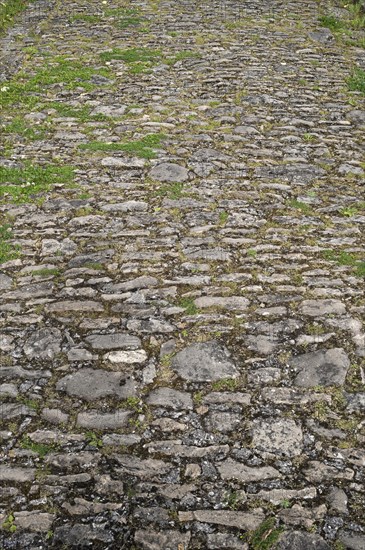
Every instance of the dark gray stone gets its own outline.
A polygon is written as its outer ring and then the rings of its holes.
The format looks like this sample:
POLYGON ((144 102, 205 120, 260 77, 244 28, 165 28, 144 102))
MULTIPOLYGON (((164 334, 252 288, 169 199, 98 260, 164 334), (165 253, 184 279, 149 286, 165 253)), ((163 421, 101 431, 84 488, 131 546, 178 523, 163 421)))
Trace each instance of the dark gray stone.
POLYGON ((332 349, 308 353, 291 359, 289 363, 295 372, 298 373, 294 381, 295 385, 302 387, 327 386, 340 386, 344 384, 347 371, 350 365, 350 361, 345 351, 341 348, 332 348, 332 349))
POLYGON ((293 531, 288 533, 284 533, 281 537, 276 547, 277 550, 330 550, 330 546, 319 536, 314 534, 298 531, 293 531))

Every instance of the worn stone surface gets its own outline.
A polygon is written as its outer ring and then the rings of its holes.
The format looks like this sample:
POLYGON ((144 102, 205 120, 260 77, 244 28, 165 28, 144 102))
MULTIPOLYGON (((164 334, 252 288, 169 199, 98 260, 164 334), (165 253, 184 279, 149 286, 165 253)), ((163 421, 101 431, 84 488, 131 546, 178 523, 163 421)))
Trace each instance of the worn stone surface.
POLYGON ((302 387, 325 386, 340 386, 344 384, 347 371, 350 365, 350 361, 344 350, 340 348, 336 348, 323 351, 313 352, 299 356, 291 360, 290 364, 294 371, 298 373, 295 379, 295 385, 302 387))
POLYGON ((205 343, 192 345, 183 350, 175 355, 172 362, 172 367, 175 372, 184 379, 187 380, 205 382, 226 378, 236 378, 238 375, 238 371, 230 357, 228 350, 215 341, 205 343))
POLYGON ((0 549, 93 548, 107 550, 141 548, 185 550, 260 547, 281 535, 272 548, 364 548, 364 384, 365 380, 364 281, 364 95, 351 78, 356 69, 365 70, 364 33, 357 7, 335 0, 271 0, 67 1, 38 0, 18 2, 25 9, 0 37, 1 150, 0 155, 0 525, 0 549), (262 536, 252 534, 265 518, 262 536))
POLYGON ((253 437, 252 444, 254 449, 264 453, 270 453, 292 457, 300 455, 303 447, 303 435, 301 427, 292 420, 288 419, 270 421, 261 421, 255 424, 253 428, 253 437))

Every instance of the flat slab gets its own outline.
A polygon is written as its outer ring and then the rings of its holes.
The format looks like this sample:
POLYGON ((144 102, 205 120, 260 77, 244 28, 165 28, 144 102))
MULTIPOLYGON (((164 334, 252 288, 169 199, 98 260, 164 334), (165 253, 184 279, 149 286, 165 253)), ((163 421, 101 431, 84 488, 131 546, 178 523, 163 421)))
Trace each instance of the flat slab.
POLYGON ((345 351, 341 348, 332 348, 332 349, 313 352, 301 355, 292 359, 289 363, 292 368, 298 373, 294 381, 295 385, 302 387, 327 386, 343 386, 347 372, 350 365, 350 361, 345 351))

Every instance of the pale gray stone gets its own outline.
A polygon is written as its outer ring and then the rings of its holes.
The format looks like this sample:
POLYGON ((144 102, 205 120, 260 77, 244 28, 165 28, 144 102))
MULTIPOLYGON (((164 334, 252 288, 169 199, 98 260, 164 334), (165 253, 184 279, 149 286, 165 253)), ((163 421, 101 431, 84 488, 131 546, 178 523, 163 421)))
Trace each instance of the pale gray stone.
POLYGON ((344 469, 337 469, 336 467, 327 465, 318 461, 310 461, 304 471, 305 478, 314 483, 321 483, 325 481, 329 481, 333 482, 334 479, 352 480, 354 476, 354 471, 348 468, 344 469))
POLYGON ((141 169, 146 165, 146 161, 144 159, 136 158, 131 158, 105 157, 101 162, 101 166, 104 167, 119 169, 141 169))
POLYGON ((100 369, 82 368, 74 373, 67 375, 59 380, 56 386, 57 391, 65 391, 68 395, 79 397, 88 401, 93 401, 96 399, 115 396, 122 399, 135 395, 136 391, 136 385, 134 379, 119 372, 111 372, 100 369))
POLYGON ((144 550, 187 550, 190 542, 191 535, 189 531, 182 533, 179 531, 168 530, 164 531, 158 531, 138 529, 135 533, 134 540, 138 547, 144 550))
POLYGON ((292 457, 300 455, 303 447, 303 435, 301 427, 294 422, 294 420, 288 419, 280 419, 276 420, 260 421, 254 423, 252 444, 254 449, 266 453, 270 453, 292 457))
POLYGON ((344 304, 339 300, 331 299, 325 299, 321 300, 307 300, 303 301, 300 307, 300 312, 304 315, 312 317, 322 317, 330 314, 339 315, 344 315, 346 312, 346 308, 344 304))
POLYGON ((195 305, 200 309, 215 307, 230 310, 245 311, 249 305, 249 300, 240 296, 218 297, 209 296, 205 296, 194 300, 195 305))
POLYGON ((230 358, 230 354, 226 348, 222 346, 215 340, 209 342, 194 344, 184 349, 175 355, 172 361, 172 369, 182 378, 189 381, 198 381, 207 382, 227 378, 237 378, 239 373, 236 367, 230 358))
POLYGON ((87 300, 83 301, 79 300, 72 301, 70 300, 68 301, 61 301, 55 302, 46 306, 46 311, 50 313, 72 312, 76 313, 95 312, 103 312, 104 310, 103 305, 95 301, 87 300))
POLYGON ((345 351, 341 348, 334 348, 330 349, 317 351, 298 356, 290 360, 289 363, 293 370, 298 373, 294 381, 295 385, 302 387, 327 386, 340 386, 344 384, 347 372, 350 365, 350 361, 345 351))
POLYGON ((96 334, 88 336, 85 340, 90 344, 93 349, 100 350, 135 350, 141 348, 141 342, 139 338, 132 336, 127 333, 114 333, 112 334, 96 334))
POLYGON ((125 428, 128 424, 128 421, 132 415, 131 411, 125 411, 119 410, 113 413, 100 413, 96 410, 91 410, 78 414, 76 425, 85 428, 89 428, 95 430, 117 430, 121 428, 125 428))
POLYGON ((0 481, 8 481, 18 483, 24 483, 31 482, 35 479, 35 475, 36 471, 34 468, 29 468, 13 467, 4 465, 0 465, 0 481))
POLYGON ((161 476, 168 474, 172 469, 172 465, 169 463, 161 460, 149 459, 141 459, 135 456, 119 454, 112 455, 120 466, 120 471, 124 474, 136 476, 142 479, 146 479, 149 481, 159 480, 161 476))
POLYGON ((281 476, 280 472, 270 466, 258 467, 250 467, 231 459, 228 459, 216 465, 223 480, 235 480, 245 482, 254 482, 263 480, 280 478, 281 476))
POLYGON ((136 319, 134 320, 128 321, 127 326, 128 330, 146 334, 161 333, 170 333, 174 332, 175 328, 173 325, 167 322, 156 319, 140 320, 136 319))
POLYGON ((13 283, 12 278, 2 273, 0 273, 0 290, 7 290, 11 288, 13 283))
POLYGON ((148 357, 147 358, 147 354, 144 350, 124 351, 120 350, 118 351, 113 351, 108 353, 104 355, 104 360, 105 360, 113 364, 124 364, 128 365, 137 364, 141 364, 147 361, 148 357))
POLYGON ((150 392, 145 402, 150 405, 170 408, 178 410, 185 409, 189 410, 193 409, 193 402, 190 394, 186 392, 181 391, 166 387, 160 387, 150 392))
POLYGON ((179 512, 179 518, 180 522, 195 521, 238 528, 244 530, 255 530, 262 522, 265 518, 263 511, 259 509, 255 509, 249 512, 243 512, 227 510, 197 510, 189 512, 179 512))
POLYGON ((53 424, 65 424, 68 422, 69 416, 68 414, 64 413, 59 409, 55 409, 45 408, 42 411, 42 417, 49 422, 53 424))
POLYGON ((327 501, 329 505, 331 510, 339 514, 348 514, 348 507, 347 509, 348 500, 347 496, 344 490, 340 488, 336 487, 332 487, 327 496, 327 501))
POLYGON ((243 420, 243 416, 240 414, 232 412, 216 411, 211 411, 207 416, 205 422, 208 430, 219 433, 227 433, 231 432, 235 430, 239 427, 243 420))
POLYGON ((140 201, 136 201, 130 200, 132 201, 128 201, 121 203, 114 203, 106 204, 101 207, 102 210, 108 212, 123 212, 144 211, 148 209, 148 203, 140 201))
POLYGON ((56 517, 54 514, 47 513, 38 511, 37 509, 32 511, 23 511, 14 513, 15 525, 20 529, 28 530, 34 532, 46 532, 50 530, 54 521, 56 517))
POLYGON ((188 180, 188 170, 184 167, 174 163, 161 163, 152 168, 149 175, 152 179, 157 180, 163 182, 175 182, 179 183, 188 180))

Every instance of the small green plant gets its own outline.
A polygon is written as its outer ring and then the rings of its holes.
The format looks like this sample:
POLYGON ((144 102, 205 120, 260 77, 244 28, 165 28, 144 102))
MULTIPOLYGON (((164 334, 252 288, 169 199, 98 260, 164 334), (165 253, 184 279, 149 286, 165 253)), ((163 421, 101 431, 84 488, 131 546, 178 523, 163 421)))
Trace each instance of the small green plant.
POLYGON ((138 413, 142 413, 144 410, 144 405, 140 398, 132 396, 129 396, 125 401, 125 406, 130 409, 138 413))
POLYGON ((24 436, 22 440, 20 444, 20 445, 23 449, 27 449, 32 451, 38 454, 41 459, 42 459, 50 452, 55 449, 54 445, 50 445, 39 443, 32 441, 28 436, 24 436))
POLYGON ((15 533, 17 529, 16 525, 15 524, 15 518, 13 514, 11 512, 7 517, 5 521, 3 522, 2 527, 5 530, 11 533, 15 533))
POLYGON ((306 133, 303 135, 303 139, 308 142, 311 142, 316 140, 316 136, 312 135, 314 134, 308 133, 306 133))
POLYGON ((224 211, 221 211, 219 214, 219 221, 220 225, 225 225, 225 224, 227 221, 229 216, 228 212, 224 211))
POLYGON ((157 195, 161 196, 165 196, 170 199, 172 200, 176 200, 180 199, 183 195, 183 183, 177 182, 176 183, 172 183, 169 185, 165 185, 160 187, 156 192, 157 195))
POLYGON ((12 259, 18 258, 18 248, 13 246, 9 241, 12 237, 12 234, 10 230, 10 226, 6 224, 7 225, 0 225, 0 264, 12 259))
POLYGON ((341 251, 339 252, 331 250, 324 250, 323 253, 323 257, 327 260, 334 261, 340 265, 352 266, 355 270, 355 274, 360 277, 365 277, 365 261, 361 261, 353 254, 349 253, 345 251, 341 251))
POLYGON ((194 298, 185 297, 180 300, 179 305, 181 307, 185 309, 185 313, 189 315, 194 315, 198 313, 198 309, 194 302, 194 298))
POLYGON ((161 60, 162 54, 160 50, 155 50, 148 48, 133 48, 122 50, 118 48, 115 48, 111 51, 100 53, 100 58, 105 62, 113 60, 120 60, 130 65, 129 71, 133 74, 145 72, 155 64, 161 60))
POLYGON ((352 217, 358 214, 358 209, 355 207, 344 207, 340 212, 343 216, 348 217, 352 217))
POLYGON ((257 251, 253 249, 248 249, 247 251, 247 255, 250 257, 255 258, 257 257, 257 251))
POLYGON ((299 210, 304 213, 304 214, 309 215, 312 213, 312 208, 307 204, 301 201, 298 201, 297 199, 293 199, 288 201, 288 206, 299 210))
POLYGON ((89 431, 85 433, 88 445, 94 447, 100 448, 103 446, 103 442, 101 438, 100 439, 96 433, 92 431, 89 431))
POLYGON ((361 69, 357 68, 355 68, 352 74, 347 80, 348 89, 351 91, 358 91, 364 94, 365 94, 365 71, 361 69))
POLYGON ((23 168, 18 168, 0 167, 0 200, 8 196, 12 198, 14 202, 19 203, 29 202, 40 192, 49 190, 53 184, 60 183, 70 183, 73 181, 74 173, 73 167, 67 166, 48 165, 44 167, 27 163, 23 168))
POLYGON ((280 502, 280 506, 285 509, 290 508, 291 506, 291 504, 289 500, 288 499, 284 499, 280 502))
POLYGON ((84 144, 80 144, 79 148, 83 150, 102 151, 123 151, 127 153, 135 155, 141 158, 150 159, 155 158, 157 153, 153 150, 161 147, 161 141, 166 138, 166 134, 158 133, 156 134, 150 134, 138 140, 125 143, 116 143, 114 142, 110 143, 94 141, 84 144))
POLYGON ((278 541, 280 534, 285 530, 281 527, 276 527, 276 522, 275 518, 268 518, 253 532, 249 536, 249 543, 250 547, 254 550, 269 550, 278 541))
POLYGON ((60 272, 58 268, 44 268, 36 271, 31 272, 31 275, 34 277, 39 277, 54 276, 59 275, 60 272))
POLYGON ((226 378, 228 379, 224 379, 218 380, 212 383, 212 390, 215 391, 219 391, 226 390, 233 391, 236 389, 237 385, 238 384, 236 379, 232 379, 226 378))
POLYGON ((330 15, 326 15, 319 18, 319 22, 325 27, 328 28, 333 31, 337 31, 341 30, 345 28, 345 23, 337 18, 337 17, 330 15))
POLYGON ((193 395, 193 400, 195 404, 196 405, 198 406, 202 404, 203 398, 203 392, 201 391, 197 392, 196 391, 193 395))
POLYGON ((35 0, 5 0, 0 3, 0 35, 4 33, 7 27, 11 25, 15 17, 23 11, 27 6, 27 4, 35 0))

